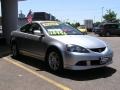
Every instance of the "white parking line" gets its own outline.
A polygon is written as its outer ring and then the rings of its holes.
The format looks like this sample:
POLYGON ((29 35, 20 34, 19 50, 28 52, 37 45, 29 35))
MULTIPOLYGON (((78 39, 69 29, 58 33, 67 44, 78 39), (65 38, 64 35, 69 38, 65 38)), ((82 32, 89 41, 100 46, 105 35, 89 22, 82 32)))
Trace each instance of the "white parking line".
POLYGON ((29 72, 30 73, 31 73, 36 76, 50 83, 59 88, 63 90, 73 90, 68 87, 64 85, 53 80, 49 78, 44 76, 44 75, 38 73, 22 65, 14 61, 14 59, 11 59, 10 57, 10 59, 6 57, 3 58, 3 59, 9 62, 10 63, 11 63, 17 66, 18 67, 19 67, 29 72))

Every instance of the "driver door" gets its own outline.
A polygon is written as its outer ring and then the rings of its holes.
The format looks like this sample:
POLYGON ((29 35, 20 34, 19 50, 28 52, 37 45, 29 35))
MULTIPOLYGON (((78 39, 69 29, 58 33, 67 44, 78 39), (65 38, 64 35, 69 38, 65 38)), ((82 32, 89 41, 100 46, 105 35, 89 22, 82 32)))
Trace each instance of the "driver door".
POLYGON ((24 45, 23 46, 25 51, 26 51, 35 56, 39 56, 42 57, 42 53, 44 52, 42 52, 45 45, 44 44, 44 38, 46 38, 42 35, 38 35, 34 34, 34 31, 37 30, 37 31, 40 30, 41 34, 43 34, 43 30, 41 29, 40 25, 36 23, 32 23, 30 28, 29 29, 27 33, 25 33, 25 36, 23 42, 24 45))

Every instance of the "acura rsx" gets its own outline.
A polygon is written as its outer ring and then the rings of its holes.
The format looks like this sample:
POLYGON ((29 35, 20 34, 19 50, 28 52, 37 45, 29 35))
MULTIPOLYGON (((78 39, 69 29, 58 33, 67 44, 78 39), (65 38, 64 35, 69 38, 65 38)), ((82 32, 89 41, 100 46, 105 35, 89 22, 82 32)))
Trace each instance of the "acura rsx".
POLYGON ((30 56, 36 58, 41 59, 39 60, 45 61, 50 70, 55 71, 55 72, 63 69, 80 70, 84 70, 89 69, 103 67, 112 63, 113 52, 109 44, 95 37, 90 36, 88 35, 84 35, 78 30, 74 28, 68 24, 63 23, 58 21, 34 21, 31 23, 27 24, 23 26, 19 29, 15 31, 12 31, 11 36, 11 44, 12 56, 15 57, 16 57, 21 54, 30 56))

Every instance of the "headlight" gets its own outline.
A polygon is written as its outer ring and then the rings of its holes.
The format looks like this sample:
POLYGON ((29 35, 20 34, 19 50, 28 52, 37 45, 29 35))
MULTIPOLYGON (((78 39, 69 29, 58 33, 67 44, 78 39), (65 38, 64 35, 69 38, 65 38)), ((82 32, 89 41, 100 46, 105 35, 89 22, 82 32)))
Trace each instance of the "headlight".
POLYGON ((90 52, 86 49, 80 46, 76 45, 67 45, 67 51, 72 52, 87 53, 88 53, 90 52))

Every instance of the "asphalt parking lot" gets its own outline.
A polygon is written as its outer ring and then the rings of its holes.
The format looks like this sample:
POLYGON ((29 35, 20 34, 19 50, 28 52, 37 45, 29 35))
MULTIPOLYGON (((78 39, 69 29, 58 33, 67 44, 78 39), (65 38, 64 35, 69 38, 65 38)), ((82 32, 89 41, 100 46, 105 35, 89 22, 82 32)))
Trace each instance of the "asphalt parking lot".
POLYGON ((44 63, 36 59, 25 56, 22 56, 18 58, 14 59, 9 55, 10 49, 9 51, 9 47, 2 45, 0 45, 0 90, 119 90, 120 88, 120 54, 119 56, 120 50, 120 37, 115 36, 113 37, 99 37, 96 35, 93 34, 93 33, 89 35, 91 35, 99 38, 105 41, 109 42, 114 52, 113 63, 113 64, 108 66, 108 67, 98 69, 94 69, 83 71, 78 71, 64 70, 64 72, 60 73, 53 73, 48 70, 47 69, 44 63))

